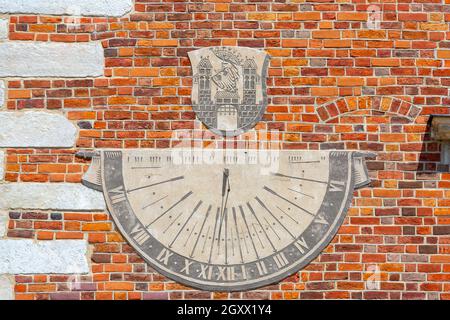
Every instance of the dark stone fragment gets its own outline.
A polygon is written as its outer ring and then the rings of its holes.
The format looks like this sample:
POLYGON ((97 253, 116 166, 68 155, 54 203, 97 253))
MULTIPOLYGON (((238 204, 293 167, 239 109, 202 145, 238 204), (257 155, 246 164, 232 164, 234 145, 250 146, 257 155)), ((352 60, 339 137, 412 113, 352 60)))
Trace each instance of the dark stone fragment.
POLYGON ((79 128, 84 129, 92 129, 92 124, 88 121, 79 121, 77 124, 79 128))
POLYGON ((51 219, 54 220, 62 220, 62 214, 60 213, 51 213, 51 219))
POLYGON ((11 238, 33 238, 34 234, 34 231, 30 230, 10 230, 7 232, 7 236, 11 238))
POLYGON ((10 219, 19 219, 21 215, 21 213, 19 212, 10 212, 9 215, 10 219))

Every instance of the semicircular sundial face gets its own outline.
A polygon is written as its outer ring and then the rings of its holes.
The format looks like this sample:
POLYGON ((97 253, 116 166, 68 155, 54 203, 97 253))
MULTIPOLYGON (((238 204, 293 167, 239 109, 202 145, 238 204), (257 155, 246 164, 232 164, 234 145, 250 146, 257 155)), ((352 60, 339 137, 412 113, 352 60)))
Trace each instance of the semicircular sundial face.
POLYGON ((275 152, 243 150, 148 150, 103 151, 84 180, 91 186, 103 189, 109 210, 121 232, 146 261, 157 270, 170 278, 190 286, 207 290, 231 291, 252 289, 278 281, 300 269, 316 257, 334 236, 345 215, 354 187, 367 182, 367 176, 361 155, 353 152, 333 152, 281 151, 275 152))

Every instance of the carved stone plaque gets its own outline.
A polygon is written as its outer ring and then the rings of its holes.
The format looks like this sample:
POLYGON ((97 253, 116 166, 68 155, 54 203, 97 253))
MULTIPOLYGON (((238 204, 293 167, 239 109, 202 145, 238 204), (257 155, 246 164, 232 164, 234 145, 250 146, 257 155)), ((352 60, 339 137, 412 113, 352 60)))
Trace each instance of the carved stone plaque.
POLYGON ((236 136, 252 128, 262 119, 267 105, 266 86, 266 79, 269 57, 264 51, 243 47, 209 47, 189 52, 193 73, 192 104, 198 119, 204 123, 212 132, 224 136, 236 136))
POLYGON ((118 228, 128 241, 153 268, 170 278, 187 285, 205 290, 232 291, 253 289, 279 281, 303 268, 323 250, 335 235, 344 218, 355 188, 363 186, 369 182, 364 162, 365 154, 342 151, 306 151, 284 150, 273 152, 245 150, 148 149, 144 150, 102 150, 94 159, 90 169, 84 177, 84 183, 93 188, 103 191, 109 210, 118 228))

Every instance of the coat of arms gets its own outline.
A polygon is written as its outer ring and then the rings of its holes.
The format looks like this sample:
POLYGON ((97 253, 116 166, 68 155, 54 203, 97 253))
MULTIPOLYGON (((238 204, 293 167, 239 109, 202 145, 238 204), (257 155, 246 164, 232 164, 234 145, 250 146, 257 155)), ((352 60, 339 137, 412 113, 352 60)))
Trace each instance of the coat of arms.
POLYGON ((192 105, 197 117, 212 131, 223 136, 236 136, 254 127, 264 114, 267 103, 266 88, 266 79, 269 57, 265 52, 251 48, 239 47, 207 47, 189 53, 193 71, 192 105))

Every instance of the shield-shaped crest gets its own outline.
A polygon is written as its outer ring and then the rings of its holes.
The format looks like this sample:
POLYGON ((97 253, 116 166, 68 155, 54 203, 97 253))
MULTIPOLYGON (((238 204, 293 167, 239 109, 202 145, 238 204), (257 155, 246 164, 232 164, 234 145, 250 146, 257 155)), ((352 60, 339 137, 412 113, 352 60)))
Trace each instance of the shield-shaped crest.
POLYGON ((269 55, 263 51, 244 47, 232 47, 223 46, 219 47, 209 47, 189 52, 193 73, 192 104, 197 117, 201 121, 214 133, 224 136, 235 136, 243 133, 251 129, 262 119, 267 105, 266 78, 269 59, 269 55))

